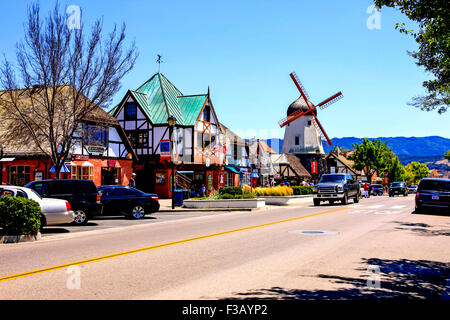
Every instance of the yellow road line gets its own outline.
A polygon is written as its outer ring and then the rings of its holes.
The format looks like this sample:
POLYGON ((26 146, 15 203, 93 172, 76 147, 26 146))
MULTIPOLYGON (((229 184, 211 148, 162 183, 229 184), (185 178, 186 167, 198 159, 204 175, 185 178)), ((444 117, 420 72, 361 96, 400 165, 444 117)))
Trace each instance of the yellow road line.
POLYGON ((281 220, 257 225, 236 229, 215 233, 207 235, 190 238, 182 240, 165 243, 142 248, 138 249, 121 252, 103 256, 59 265, 12 275, 1 277, 0 282, 20 278, 65 268, 70 266, 86 264, 132 254, 175 245, 219 236, 263 227, 282 223, 289 222, 312 217, 335 212, 347 209, 348 208, 339 208, 309 215, 281 220))

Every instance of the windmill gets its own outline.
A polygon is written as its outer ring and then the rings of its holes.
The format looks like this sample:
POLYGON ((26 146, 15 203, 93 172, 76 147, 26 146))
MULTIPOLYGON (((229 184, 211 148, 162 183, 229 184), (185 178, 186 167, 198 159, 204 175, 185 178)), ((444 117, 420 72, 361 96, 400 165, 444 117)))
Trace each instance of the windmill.
POLYGON ((306 115, 313 115, 312 122, 321 136, 330 146, 332 143, 322 126, 317 117, 316 113, 317 113, 316 109, 318 106, 321 110, 326 108, 332 104, 343 98, 343 96, 341 92, 336 93, 327 99, 316 105, 310 102, 310 98, 304 87, 294 71, 290 76, 298 89, 301 95, 299 99, 302 99, 305 105, 301 108, 299 108, 280 121, 279 122, 280 127, 282 128, 300 118, 306 115))

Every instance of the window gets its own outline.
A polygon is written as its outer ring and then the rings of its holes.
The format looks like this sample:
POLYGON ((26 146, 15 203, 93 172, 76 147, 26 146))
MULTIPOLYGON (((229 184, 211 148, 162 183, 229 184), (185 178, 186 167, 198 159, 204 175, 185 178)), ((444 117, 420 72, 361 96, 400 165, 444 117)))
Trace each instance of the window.
POLYGON ((211 110, 210 106, 206 105, 203 111, 203 120, 206 122, 212 122, 210 121, 211 119, 211 110))
POLYGON ((312 122, 310 119, 308 122, 308 126, 311 126, 312 122))
POLYGON ((94 180, 94 175, 93 170, 95 168, 88 166, 72 166, 71 169, 71 178, 74 179, 90 180, 94 180))
POLYGON ((9 182, 11 185, 22 186, 23 186, 29 182, 30 182, 30 167, 28 166, 10 166, 9 169, 9 182))
POLYGON ((126 104, 124 110, 124 120, 136 120, 137 118, 137 106, 134 104, 126 104))
POLYGON ((135 131, 127 131, 127 134, 128 138, 134 149, 141 148, 147 148, 149 140, 148 135, 148 131, 144 130, 137 130, 135 131))
POLYGON ((297 147, 300 143, 300 136, 295 136, 295 144, 297 147))
POLYGON ((107 143, 107 137, 106 139, 107 132, 107 128, 102 126, 87 124, 83 124, 83 141, 84 145, 91 146, 97 146, 106 147, 107 143))
POLYGON ((234 174, 228 173, 227 176, 227 186, 234 186, 234 174))

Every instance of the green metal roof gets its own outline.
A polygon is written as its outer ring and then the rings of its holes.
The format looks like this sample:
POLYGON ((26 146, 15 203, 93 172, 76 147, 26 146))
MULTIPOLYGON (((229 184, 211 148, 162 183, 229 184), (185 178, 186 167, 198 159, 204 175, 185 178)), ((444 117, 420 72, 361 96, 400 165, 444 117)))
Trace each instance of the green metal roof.
MULTIPOLYGON (((184 96, 165 76, 160 73, 156 73, 147 81, 143 84, 135 91, 131 90, 129 91, 133 98, 138 104, 153 124, 167 124, 167 120, 170 115, 175 116, 179 125, 193 126, 197 119, 208 96, 207 94, 199 95, 184 96)), ((108 112, 116 117, 120 104, 108 112)))

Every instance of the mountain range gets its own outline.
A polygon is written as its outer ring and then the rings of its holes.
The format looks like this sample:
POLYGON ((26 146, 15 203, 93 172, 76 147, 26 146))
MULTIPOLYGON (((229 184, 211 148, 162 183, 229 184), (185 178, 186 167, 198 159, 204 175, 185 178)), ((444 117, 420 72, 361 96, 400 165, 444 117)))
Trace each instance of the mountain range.
MULTIPOLYGON (((443 159, 443 154, 450 149, 450 139, 438 136, 428 136, 426 137, 386 137, 368 138, 371 139, 376 139, 386 143, 399 158, 403 165, 405 165, 413 161, 426 162, 435 162, 443 159)), ((335 145, 351 150, 354 149, 353 145, 362 143, 365 138, 349 137, 342 138, 331 138, 333 145, 329 147, 324 141, 324 151, 327 153, 331 151, 335 145)), ((283 143, 283 139, 267 139, 266 141, 269 146, 273 147, 276 152, 280 153, 283 143)))

